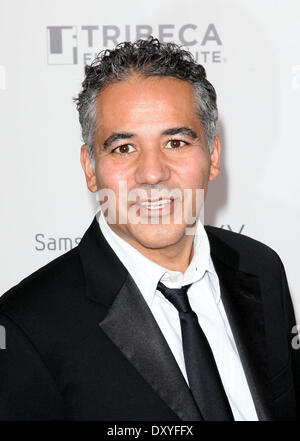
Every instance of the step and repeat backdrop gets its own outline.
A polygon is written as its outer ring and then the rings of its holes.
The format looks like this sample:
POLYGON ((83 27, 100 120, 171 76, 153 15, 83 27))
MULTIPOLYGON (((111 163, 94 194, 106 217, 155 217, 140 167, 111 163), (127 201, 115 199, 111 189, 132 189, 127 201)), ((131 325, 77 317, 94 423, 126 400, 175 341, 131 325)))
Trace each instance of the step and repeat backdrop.
POLYGON ((216 181, 210 184, 205 209, 205 223, 247 235, 265 243, 277 251, 285 266, 297 315, 300 319, 300 278, 298 254, 299 207, 300 95, 300 2, 296 0, 153 0, 147 3, 136 0, 119 1, 87 0, 0 0, 0 80, 1 148, 0 177, 1 204, 0 253, 1 263, 0 294, 46 263, 77 245, 92 220, 97 208, 96 197, 87 190, 79 159, 81 140, 77 111, 72 100, 80 91, 85 63, 89 64, 100 50, 113 47, 116 43, 152 35, 164 42, 176 42, 186 47, 207 70, 207 76, 217 90, 219 111, 218 131, 222 144, 222 173, 216 181))

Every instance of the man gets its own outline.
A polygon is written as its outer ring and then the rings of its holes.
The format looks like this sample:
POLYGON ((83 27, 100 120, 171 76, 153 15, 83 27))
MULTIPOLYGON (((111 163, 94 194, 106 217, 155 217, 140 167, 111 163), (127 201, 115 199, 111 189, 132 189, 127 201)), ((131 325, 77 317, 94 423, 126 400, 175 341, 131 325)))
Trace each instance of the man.
POLYGON ((275 252, 266 246, 247 237, 210 226, 203 227, 200 219, 199 192, 205 199, 208 182, 217 178, 220 168, 220 142, 215 133, 217 118, 216 96, 213 86, 207 81, 204 68, 196 63, 190 54, 173 44, 160 44, 155 38, 131 43, 127 42, 101 54, 86 70, 86 76, 77 101, 84 144, 81 150, 81 162, 89 189, 99 195, 100 210, 77 247, 40 269, 3 295, 0 301, 0 323, 6 330, 6 349, 0 351, 0 419, 5 420, 195 420, 295 420, 299 415, 299 353, 291 344, 295 319, 283 265, 275 252))

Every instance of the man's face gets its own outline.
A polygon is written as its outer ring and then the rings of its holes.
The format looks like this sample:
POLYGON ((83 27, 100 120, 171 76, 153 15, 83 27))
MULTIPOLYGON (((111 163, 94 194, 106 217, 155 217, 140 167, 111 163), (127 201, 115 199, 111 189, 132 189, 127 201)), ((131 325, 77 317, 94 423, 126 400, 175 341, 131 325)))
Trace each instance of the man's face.
MULTIPOLYGON (((148 248, 166 248, 186 243, 185 230, 188 224, 184 210, 194 208, 191 213, 195 214, 196 200, 196 189, 202 189, 205 196, 208 182, 215 179, 219 172, 219 163, 220 147, 218 138, 216 138, 211 156, 206 143, 204 130, 200 120, 197 116, 193 90, 191 84, 185 81, 170 77, 141 77, 133 74, 128 80, 114 83, 107 86, 101 91, 98 100, 97 112, 99 127, 94 139, 95 174, 93 171, 87 153, 86 145, 82 146, 81 159, 89 189, 94 192, 104 188, 112 190, 116 197, 116 223, 110 223, 111 228, 120 236, 139 249, 148 248), (167 202, 162 208, 158 208, 148 200, 157 199, 153 190, 165 190, 170 191, 174 189, 180 190, 182 198, 167 202), (127 192, 144 191, 141 196, 122 205, 119 200, 120 182, 127 192), (128 219, 126 223, 119 222, 119 214, 124 212, 124 208, 134 211, 136 215, 133 220, 128 219), (191 198, 184 209, 183 189, 190 189, 191 198), (168 224, 163 222, 167 216, 168 224), (141 202, 146 198, 149 202, 141 202)), ((163 197, 165 203, 168 198, 163 197)))

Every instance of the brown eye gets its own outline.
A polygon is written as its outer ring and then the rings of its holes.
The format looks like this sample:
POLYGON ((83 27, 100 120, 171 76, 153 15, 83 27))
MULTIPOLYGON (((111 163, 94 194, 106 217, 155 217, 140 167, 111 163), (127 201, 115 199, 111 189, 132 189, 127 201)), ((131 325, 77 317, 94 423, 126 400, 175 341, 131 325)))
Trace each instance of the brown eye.
POLYGON ((180 141, 176 140, 175 140, 171 141, 171 143, 172 147, 176 148, 180 147, 180 141))
POLYGON ((171 149, 174 149, 175 150, 180 148, 184 146, 185 144, 186 146, 186 142, 184 141, 173 139, 174 140, 169 140, 167 144, 168 145, 170 145, 171 149))
POLYGON ((129 144, 126 144, 122 145, 112 150, 114 151, 111 152, 114 152, 125 155, 129 153, 130 153, 130 148, 134 149, 133 148, 133 146, 129 144))
POLYGON ((120 146, 120 153, 128 153, 128 146, 126 145, 122 145, 124 146, 120 146))

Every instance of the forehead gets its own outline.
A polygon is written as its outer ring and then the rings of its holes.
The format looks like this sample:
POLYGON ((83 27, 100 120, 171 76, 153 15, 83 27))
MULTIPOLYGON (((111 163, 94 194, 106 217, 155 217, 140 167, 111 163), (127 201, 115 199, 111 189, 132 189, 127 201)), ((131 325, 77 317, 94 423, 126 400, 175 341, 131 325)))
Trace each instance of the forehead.
POLYGON ((97 113, 100 125, 102 129, 108 126, 113 126, 118 125, 124 128, 133 124, 138 125, 148 124, 159 125, 170 123, 183 123, 194 118, 197 118, 193 87, 190 82, 171 77, 144 77, 136 75, 132 75, 126 80, 112 83, 105 87, 99 94, 97 106, 97 113))

